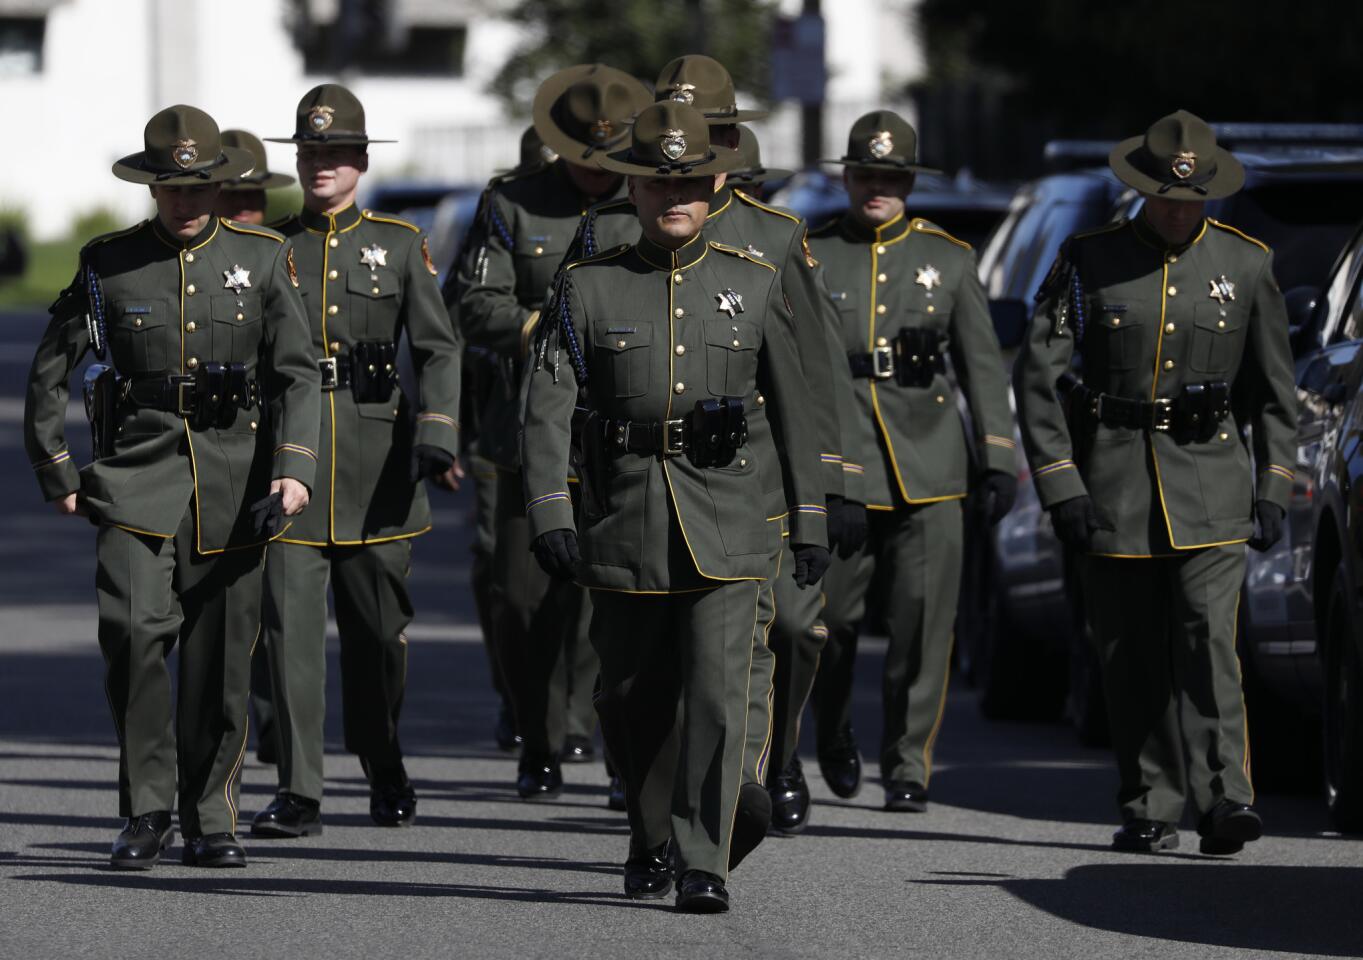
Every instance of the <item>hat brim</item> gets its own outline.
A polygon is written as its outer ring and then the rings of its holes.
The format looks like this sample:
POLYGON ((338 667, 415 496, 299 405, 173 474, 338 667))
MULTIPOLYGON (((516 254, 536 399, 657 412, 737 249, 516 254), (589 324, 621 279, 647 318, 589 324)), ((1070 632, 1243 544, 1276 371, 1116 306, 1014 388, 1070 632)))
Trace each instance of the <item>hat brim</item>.
POLYGON ((1177 201, 1196 202, 1220 199, 1233 195, 1243 187, 1245 178, 1244 167, 1230 151, 1218 146, 1213 156, 1216 171, 1211 179, 1198 185, 1203 189, 1168 189, 1168 182, 1160 180, 1142 171, 1135 163, 1135 159, 1144 146, 1144 136, 1137 136, 1121 141, 1109 153, 1109 166, 1117 178, 1140 193, 1177 201))
POLYGON ((370 138, 364 135, 342 133, 333 136, 325 134, 303 136, 298 134, 288 137, 270 137, 262 138, 265 142, 282 143, 292 143, 298 145, 364 145, 382 143, 398 143, 396 139, 382 139, 370 138))
POLYGON ((722 126, 764 119, 770 115, 770 111, 756 110, 738 110, 732 115, 703 114, 709 126, 722 126))
POLYGON ((255 167, 255 158, 248 150, 224 145, 221 150, 224 161, 209 170, 197 172, 187 171, 182 173, 147 167, 145 150, 130 154, 113 164, 112 170, 115 176, 128 182, 149 185, 172 186, 203 185, 211 183, 235 182, 244 174, 248 173, 255 167))
POLYGON ((794 171, 780 168, 765 168, 750 169, 744 170, 735 170, 727 172, 727 180, 732 183, 757 184, 786 179, 794 176, 794 171))
POLYGON ((896 162, 883 160, 873 160, 853 159, 844 157, 823 159, 817 162, 823 164, 838 165, 855 169, 879 170, 897 172, 937 174, 943 174, 941 170, 918 164, 896 162))
POLYGON ((248 173, 234 182, 224 184, 223 190, 243 190, 275 189, 293 185, 296 181, 295 177, 285 174, 265 171, 264 176, 257 179, 258 173, 248 173))
POLYGON ((724 173, 737 167, 741 160, 733 150, 712 151, 713 157, 706 162, 689 165, 682 170, 630 160, 630 149, 601 156, 596 162, 602 169, 622 174, 652 178, 698 179, 724 173))
MULTIPOLYGON (((621 135, 608 144, 593 144, 574 138, 561 129, 552 117, 553 105, 568 88, 591 74, 596 64, 581 64, 561 70, 544 81, 536 92, 532 105, 532 124, 542 143, 566 161, 589 166, 598 165, 605 151, 628 145, 630 128, 633 117, 626 118, 621 124, 621 135)), ((638 80, 623 71, 607 68, 613 71, 616 80, 637 86, 640 94, 640 111, 652 101, 652 91, 638 80)))

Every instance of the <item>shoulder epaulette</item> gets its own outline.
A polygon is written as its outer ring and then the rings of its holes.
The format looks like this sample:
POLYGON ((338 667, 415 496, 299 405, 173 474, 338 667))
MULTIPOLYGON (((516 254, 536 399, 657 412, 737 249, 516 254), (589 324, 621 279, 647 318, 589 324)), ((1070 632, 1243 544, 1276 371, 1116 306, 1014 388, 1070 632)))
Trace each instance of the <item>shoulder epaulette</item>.
POLYGON ((972 250, 972 245, 953 236, 944 230, 921 219, 912 220, 911 226, 914 231, 940 237, 967 250, 972 250))
POLYGON ((250 226, 224 218, 220 220, 222 225, 233 232, 263 237, 281 243, 285 242, 285 238, 271 228, 250 226))
POLYGON ((361 216, 365 219, 376 222, 398 225, 414 232, 420 232, 421 228, 416 225, 402 219, 383 214, 376 213, 373 211, 366 209, 361 211, 361 216))
POLYGON ((712 249, 735 256, 759 265, 775 272, 777 268, 767 261, 744 250, 714 241, 709 244, 712 249))
POLYGON ((569 263, 563 266, 563 270, 571 270, 580 266, 594 264, 615 258, 631 249, 631 244, 621 244, 611 249, 569 263))
POLYGON ((771 214, 782 217, 797 223, 801 222, 801 218, 796 214, 767 205, 736 188, 731 192, 743 202, 771 214))
POLYGON ((84 244, 84 248, 89 248, 133 233, 147 225, 150 220, 144 220, 132 226, 104 234, 95 237, 91 239, 84 244))
POLYGON ((1076 232, 1072 235, 1072 239, 1082 239, 1103 234, 1112 232, 1125 226, 1130 222, 1127 218, 1123 217, 1091 229, 1076 232))
POLYGON ((1236 235, 1254 245, 1267 252, 1271 252, 1269 247, 1261 241, 1247 234, 1233 226, 1218 221, 1208 216, 1207 223, 1213 226, 1236 235))

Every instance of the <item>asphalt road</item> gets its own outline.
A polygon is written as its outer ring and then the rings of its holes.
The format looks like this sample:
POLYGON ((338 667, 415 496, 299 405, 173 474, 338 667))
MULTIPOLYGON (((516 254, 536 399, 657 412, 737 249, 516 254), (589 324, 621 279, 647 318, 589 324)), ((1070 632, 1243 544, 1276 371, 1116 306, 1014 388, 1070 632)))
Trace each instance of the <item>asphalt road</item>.
MULTIPOLYGON (((804 836, 770 839, 732 876, 733 911, 718 917, 676 916, 667 901, 640 905, 621 897, 619 867, 628 843, 622 818, 605 809, 601 763, 566 768, 567 789, 556 802, 525 804, 513 796, 514 761, 490 742, 494 703, 468 593, 467 498, 436 494, 438 531, 418 542, 412 580, 418 608, 403 736, 420 799, 418 823, 405 831, 375 828, 367 817, 367 792, 357 763, 341 751, 337 718, 330 718, 325 834, 301 841, 248 841, 249 868, 216 872, 179 866, 178 845, 153 873, 129 875, 107 869, 108 846, 117 832, 114 743, 94 637, 92 529, 81 521, 59 518, 41 503, 20 444, 22 384, 39 326, 36 318, 0 317, 0 630, 0 957, 716 957, 1111 957, 1352 956, 1362 952, 1360 845, 1329 834, 1319 801, 1309 796, 1262 797, 1269 836, 1233 861, 1200 857, 1190 828, 1182 851, 1153 858, 1111 853, 1114 777, 1105 753, 1081 749, 1063 726, 990 725, 979 717, 973 692, 958 683, 950 696, 927 815, 883 813, 874 780, 853 802, 836 801, 810 769, 816 805, 804 836)), ((870 642, 858 678, 857 725, 868 752, 875 753, 879 647, 870 642)), ((272 771, 252 761, 245 769, 242 807, 248 814, 269 801, 272 771)), ((71 435, 79 449, 85 425, 75 419, 71 435)))

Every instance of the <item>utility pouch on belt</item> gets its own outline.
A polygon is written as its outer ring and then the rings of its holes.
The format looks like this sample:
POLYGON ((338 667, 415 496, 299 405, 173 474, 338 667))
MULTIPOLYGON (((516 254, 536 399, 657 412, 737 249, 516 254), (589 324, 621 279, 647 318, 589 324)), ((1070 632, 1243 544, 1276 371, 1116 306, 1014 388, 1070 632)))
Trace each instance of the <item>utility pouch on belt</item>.
POLYGON ((1178 441, 1209 442, 1217 431, 1221 422, 1230 414, 1230 386, 1225 382, 1210 382, 1201 384, 1186 384, 1174 407, 1173 423, 1171 431, 1178 441))
POLYGON ((579 406, 574 409, 572 424, 572 442, 570 446, 570 462, 577 472, 579 482, 581 521, 585 524, 591 524, 605 517, 608 509, 604 492, 609 459, 606 449, 602 418, 599 412, 579 406))
POLYGON ((116 431, 115 421, 120 389, 119 379, 113 367, 105 363, 94 363, 85 372, 83 382, 83 393, 85 409, 91 430, 93 458, 97 460, 112 455, 116 431))
POLYGON ((352 346, 350 360, 350 381, 352 392, 357 403, 375 403, 386 402, 391 398, 397 378, 396 357, 396 344, 391 341, 359 341, 352 346))
POLYGON ((693 415, 690 443, 690 458, 697 467, 720 467, 727 466, 747 440, 747 424, 741 397, 698 400, 693 415))
POLYGON ((894 341, 896 383, 902 386, 924 388, 930 386, 937 373, 945 371, 945 362, 942 352, 941 333, 935 329, 920 327, 907 327, 900 330, 894 341))

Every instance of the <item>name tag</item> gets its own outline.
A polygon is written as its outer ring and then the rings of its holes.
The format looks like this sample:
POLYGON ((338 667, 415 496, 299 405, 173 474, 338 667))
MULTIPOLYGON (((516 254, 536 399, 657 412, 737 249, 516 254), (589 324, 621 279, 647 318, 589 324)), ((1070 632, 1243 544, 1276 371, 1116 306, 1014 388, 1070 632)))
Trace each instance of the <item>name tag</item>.
POLYGON ((843 291, 838 292, 830 292, 830 298, 835 302, 840 302, 846 300, 848 296, 847 292, 843 291))
POLYGON ((613 327, 609 327, 606 332, 608 335, 623 334, 633 334, 637 332, 637 327, 633 326, 615 326, 613 327))
POLYGON ((126 305, 123 310, 123 316, 130 316, 148 315, 152 312, 150 306, 144 305, 126 305))

